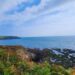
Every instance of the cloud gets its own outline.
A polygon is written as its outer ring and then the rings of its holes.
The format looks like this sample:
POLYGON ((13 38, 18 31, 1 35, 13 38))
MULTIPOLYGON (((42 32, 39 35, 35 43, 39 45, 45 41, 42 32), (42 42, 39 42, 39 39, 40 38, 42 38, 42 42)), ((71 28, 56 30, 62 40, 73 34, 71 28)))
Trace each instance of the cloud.
POLYGON ((33 13, 39 13, 45 11, 49 9, 51 10, 53 8, 64 3, 70 1, 70 0, 37 0, 35 1, 35 0, 29 0, 28 1, 27 0, 25 1, 23 0, 21 1, 21 0, 18 1, 16 0, 16 1, 14 1, 12 4, 10 2, 12 1, 7 2, 10 3, 10 4, 7 4, 7 3, 6 4, 8 7, 7 7, 8 10, 5 13, 10 15, 11 14, 12 15, 12 14, 15 14, 17 12, 17 14, 21 12, 26 12, 27 11, 31 13, 33 12, 33 13), (11 5, 10 4, 11 4, 11 5))
MULTIPOLYGON (((36 35, 34 36, 39 35, 48 35, 54 33, 52 34, 56 34, 55 32, 57 32, 59 34, 60 31, 62 34, 62 28, 67 27, 63 30, 66 31, 68 24, 72 24, 71 23, 74 25, 73 23, 75 22, 71 20, 75 19, 74 18, 73 16, 75 15, 73 12, 74 12, 75 2, 74 0, 13 0, 15 1, 11 0, 2 0, 2 1, 0 0, 0 4, 1 2, 0 7, 0 35, 1 33, 6 34, 20 35, 24 36, 25 35, 29 36, 36 35), (55 27, 59 27, 59 30, 55 29, 54 28, 57 28, 55 27), (49 29, 52 29, 52 28, 56 31, 52 32, 54 31, 49 29), (68 23, 68 19, 69 21, 70 23, 68 23), (43 30, 46 29, 45 31, 43 30), (3 33, 6 32, 8 33, 3 33), (61 27, 61 31, 60 29, 61 27), (8 30, 5 30, 6 29, 8 30), (3 31, 4 30, 6 31, 3 31)), ((71 27, 69 27, 68 30, 69 31, 71 27)))
POLYGON ((35 4, 35 6, 39 4, 40 2, 40 0, 35 0, 37 1, 34 0, 30 0, 32 1, 28 1, 26 2, 24 1, 19 4, 18 4, 13 8, 7 11, 6 14, 11 15, 17 13, 15 12, 20 13, 24 11, 25 11, 25 9, 29 7, 29 8, 33 8, 31 7, 34 6, 35 4))
POLYGON ((16 20, 17 23, 20 22, 19 24, 22 24, 28 21, 29 20, 30 22, 30 20, 38 18, 43 15, 43 16, 49 13, 53 13, 52 12, 54 13, 56 11, 60 11, 55 9, 56 7, 57 6, 62 4, 68 1, 71 1, 69 0, 41 0, 41 2, 38 0, 34 1, 36 0, 14 0, 16 1, 10 0, 5 0, 4 7, 2 8, 3 10, 4 11, 0 14, 3 15, 5 21, 6 18, 6 20, 10 20, 10 19, 14 21, 15 22, 16 20))
POLYGON ((22 2, 26 2, 30 0, 14 0, 16 1, 10 0, 2 0, 4 1, 0 1, 1 4, 0 7, 1 10, 0 11, 4 12, 9 10, 15 8, 15 6, 16 6, 22 2))

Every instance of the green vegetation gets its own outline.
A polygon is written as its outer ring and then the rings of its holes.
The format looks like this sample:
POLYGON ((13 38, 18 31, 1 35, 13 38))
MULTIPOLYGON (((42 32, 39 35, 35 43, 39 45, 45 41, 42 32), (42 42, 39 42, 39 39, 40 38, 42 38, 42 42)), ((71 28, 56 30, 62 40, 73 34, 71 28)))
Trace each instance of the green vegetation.
POLYGON ((9 39, 18 39, 20 37, 14 36, 0 36, 0 40, 9 39))
MULTIPOLYGON (((67 69, 60 65, 55 64, 51 63, 50 63, 46 60, 50 60, 48 58, 50 57, 48 57, 50 54, 49 55, 47 54, 47 56, 45 59, 46 54, 44 54, 43 58, 44 56, 43 62, 38 62, 26 60, 23 60, 20 58, 19 57, 17 54, 17 53, 12 54, 8 52, 6 52, 8 51, 4 49, 0 49, 0 75, 71 75, 71 71, 72 69, 71 68, 67 68, 67 69)), ((47 52, 43 51, 43 53, 48 53, 47 52)), ((42 57, 37 56, 40 58, 42 57)), ((40 52, 39 50, 38 52, 40 52)))

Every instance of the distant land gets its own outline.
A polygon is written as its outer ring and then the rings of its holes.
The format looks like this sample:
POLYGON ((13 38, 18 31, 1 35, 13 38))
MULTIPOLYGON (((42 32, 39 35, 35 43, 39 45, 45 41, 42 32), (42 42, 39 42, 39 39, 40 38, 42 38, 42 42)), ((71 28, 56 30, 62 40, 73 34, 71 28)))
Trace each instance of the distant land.
POLYGON ((14 36, 0 36, 0 40, 12 39, 20 39, 20 37, 14 36))

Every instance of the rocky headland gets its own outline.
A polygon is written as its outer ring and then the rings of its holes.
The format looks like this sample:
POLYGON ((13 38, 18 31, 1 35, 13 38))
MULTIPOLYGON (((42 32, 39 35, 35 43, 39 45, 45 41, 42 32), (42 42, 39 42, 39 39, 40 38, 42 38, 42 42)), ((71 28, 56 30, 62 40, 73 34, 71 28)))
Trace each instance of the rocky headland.
POLYGON ((20 39, 20 37, 14 36, 0 36, 0 40, 12 39, 20 39))

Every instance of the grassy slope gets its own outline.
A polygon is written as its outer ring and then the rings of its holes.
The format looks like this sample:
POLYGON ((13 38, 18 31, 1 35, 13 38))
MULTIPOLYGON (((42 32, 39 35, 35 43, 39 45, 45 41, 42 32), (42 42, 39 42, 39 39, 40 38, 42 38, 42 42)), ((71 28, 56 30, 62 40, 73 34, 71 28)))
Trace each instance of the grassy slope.
POLYGON ((27 53, 26 49, 25 49, 21 47, 17 46, 11 47, 13 46, 9 47, 4 46, 0 47, 0 72, 4 72, 5 73, 0 75, 72 75, 67 73, 71 71, 71 70, 66 69, 61 66, 57 65, 50 66, 50 64, 46 62, 40 63, 36 63, 31 60, 29 59, 31 58, 25 58, 26 55, 30 56, 29 55, 29 53, 27 53))

